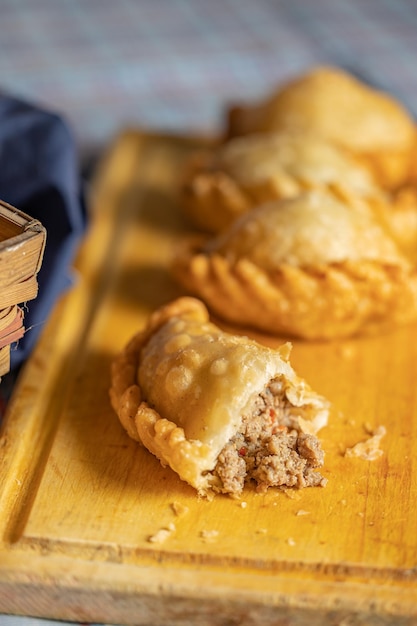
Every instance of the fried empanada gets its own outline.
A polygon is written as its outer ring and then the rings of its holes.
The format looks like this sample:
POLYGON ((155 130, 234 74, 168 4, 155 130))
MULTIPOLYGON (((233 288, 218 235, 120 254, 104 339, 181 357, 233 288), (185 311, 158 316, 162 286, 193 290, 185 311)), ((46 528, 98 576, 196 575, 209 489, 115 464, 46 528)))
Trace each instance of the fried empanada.
POLYGON ((268 98, 258 104, 234 107, 229 111, 228 136, 232 137, 257 132, 270 132, 285 131, 316 134, 349 150, 366 164, 385 188, 393 188, 405 182, 410 174, 416 143, 415 125, 411 115, 398 101, 387 94, 371 87, 341 69, 329 67, 319 67, 285 84, 268 98))
POLYGON ((216 233, 229 227, 238 216, 267 201, 294 197, 309 189, 335 187, 348 188, 359 195, 382 201, 383 195, 368 169, 345 150, 314 135, 282 132, 284 133, 258 134, 233 139, 197 161, 195 167, 191 168, 182 190, 182 201, 186 213, 199 228, 216 233))
POLYGON ((385 214, 387 224, 393 236, 401 248, 410 258, 415 264, 417 261, 417 183, 410 184, 401 187, 392 196, 390 204, 387 208, 385 214))
POLYGON ((271 349, 245 337, 227 334, 210 322, 207 309, 198 299, 183 297, 161 308, 152 315, 146 328, 135 336, 113 363, 110 395, 113 406, 128 434, 141 443, 202 495, 210 496, 216 492, 239 496, 247 482, 254 480, 260 492, 272 487, 304 487, 326 484, 318 469, 323 463, 323 452, 316 434, 328 421, 329 403, 296 375, 288 360, 290 347, 287 343, 280 349, 271 349))
POLYGON ((328 339, 388 328, 415 320, 417 316, 417 274, 375 215, 374 210, 355 196, 340 197, 325 190, 313 190, 290 200, 268 203, 242 216, 226 231, 212 239, 189 239, 180 247, 173 263, 173 274, 190 293, 198 296, 220 317, 232 323, 254 328, 275 335, 290 335, 308 339, 328 339))

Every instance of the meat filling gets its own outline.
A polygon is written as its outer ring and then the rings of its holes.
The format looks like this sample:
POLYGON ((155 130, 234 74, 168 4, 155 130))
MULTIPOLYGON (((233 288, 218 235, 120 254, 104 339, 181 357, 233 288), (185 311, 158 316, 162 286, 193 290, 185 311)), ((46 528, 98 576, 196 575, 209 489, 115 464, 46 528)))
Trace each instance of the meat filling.
POLYGON ((290 404, 285 395, 283 380, 278 377, 272 381, 256 399, 249 412, 243 416, 241 428, 225 446, 219 455, 213 474, 221 483, 220 491, 238 496, 242 491, 245 483, 254 480, 257 485, 257 491, 264 492, 270 487, 293 487, 324 486, 327 480, 315 469, 323 465, 324 455, 317 437, 301 432, 297 417, 300 413, 300 409, 290 404))

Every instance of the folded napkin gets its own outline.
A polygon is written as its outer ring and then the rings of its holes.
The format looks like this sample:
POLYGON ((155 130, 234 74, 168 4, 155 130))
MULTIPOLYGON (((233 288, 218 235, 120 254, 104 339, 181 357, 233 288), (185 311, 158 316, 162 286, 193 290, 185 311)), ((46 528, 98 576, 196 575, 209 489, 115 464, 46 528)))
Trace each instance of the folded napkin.
POLYGON ((84 230, 86 218, 76 153, 76 146, 69 127, 60 116, 6 94, 0 94, 0 198, 40 221, 47 230, 47 240, 42 266, 38 275, 39 290, 37 298, 27 303, 24 321, 26 332, 11 352, 11 370, 15 369, 28 357, 56 299, 72 282, 71 265, 76 245, 84 230))

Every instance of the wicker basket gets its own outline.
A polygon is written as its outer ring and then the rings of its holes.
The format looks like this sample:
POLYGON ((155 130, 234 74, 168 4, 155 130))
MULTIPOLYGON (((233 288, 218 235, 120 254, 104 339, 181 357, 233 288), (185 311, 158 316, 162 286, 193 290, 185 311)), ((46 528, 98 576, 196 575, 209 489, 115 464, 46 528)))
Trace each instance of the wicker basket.
POLYGON ((21 211, 0 200, 0 377, 10 370, 10 346, 24 334, 24 318, 22 308, 17 305, 36 298, 38 291, 37 275, 41 266, 46 238, 46 231, 42 224, 21 211))

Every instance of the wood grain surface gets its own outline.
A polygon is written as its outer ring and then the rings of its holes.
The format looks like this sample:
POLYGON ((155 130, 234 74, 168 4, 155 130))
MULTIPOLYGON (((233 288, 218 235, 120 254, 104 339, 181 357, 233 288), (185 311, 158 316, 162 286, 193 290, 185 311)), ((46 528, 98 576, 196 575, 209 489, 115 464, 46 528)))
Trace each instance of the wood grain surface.
MULTIPOLYGON (((322 432, 327 486, 296 491, 270 490, 261 496, 248 486, 241 501, 218 495, 212 502, 197 499, 195 491, 126 435, 110 407, 108 396, 110 361, 134 333, 143 326, 152 310, 182 293, 170 276, 169 265, 178 240, 188 229, 177 202, 177 187, 184 161, 199 144, 196 140, 142 134, 133 130, 118 136, 99 168, 91 199, 91 225, 77 257, 78 280, 53 311, 35 351, 21 375, 1 431, 0 504, 0 612, 76 620, 124 624, 235 625, 359 626, 417 624, 417 326, 407 327, 382 336, 334 342, 293 342, 291 362, 298 373, 333 403, 329 424, 322 432), (383 454, 373 462, 345 455, 346 449, 365 439, 380 425, 387 429, 380 445, 383 454)), ((283 341, 244 331, 270 346, 283 341)))

